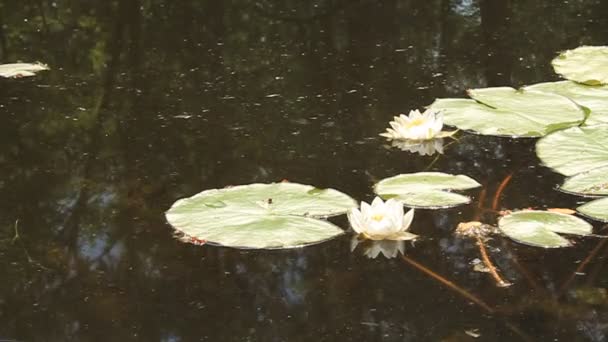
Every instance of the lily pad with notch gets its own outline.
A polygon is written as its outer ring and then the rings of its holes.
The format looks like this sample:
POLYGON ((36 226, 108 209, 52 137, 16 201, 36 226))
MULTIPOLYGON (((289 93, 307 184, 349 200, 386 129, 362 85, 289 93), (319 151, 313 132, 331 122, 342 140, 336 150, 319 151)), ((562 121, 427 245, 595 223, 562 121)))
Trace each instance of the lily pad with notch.
POLYGON ((453 190, 465 190, 475 188, 481 185, 470 177, 463 175, 455 175, 438 172, 420 172, 418 173, 402 174, 384 179, 377 183, 374 187, 374 191, 380 196, 386 199, 391 198, 396 198, 403 202, 405 206, 416 208, 433 209, 447 208, 452 207, 470 202, 470 198, 464 195, 451 192, 453 190))
POLYGON ((213 244, 241 248, 293 248, 324 241, 343 234, 343 230, 329 222, 319 219, 346 213, 351 208, 357 207, 355 200, 343 193, 333 189, 320 189, 307 185, 283 182, 284 183, 254 184, 207 190, 188 198, 178 200, 166 213, 167 220, 177 231, 197 241, 203 240, 213 244))
POLYGON ((581 106, 585 107, 590 111, 589 116, 585 121, 585 125, 592 125, 608 123, 608 85, 598 86, 590 86, 570 81, 559 81, 557 82, 549 82, 536 84, 524 87, 524 89, 552 93, 568 97, 581 106))
POLYGON ((531 210, 514 212, 501 218, 498 223, 499 229, 508 237, 517 242, 537 247, 548 248, 553 248, 568 247, 572 245, 570 241, 558 234, 566 234, 582 236, 587 236, 592 234, 592 226, 587 222, 575 216, 571 215, 552 212, 531 210))
POLYGON ((493 87, 495 88, 472 89, 467 92, 472 99, 437 99, 429 108, 443 113, 444 123, 453 126, 485 135, 516 137, 540 137, 557 130, 566 128, 580 124, 586 117, 585 110, 568 98, 557 94, 523 89, 518 90, 508 87, 493 87))

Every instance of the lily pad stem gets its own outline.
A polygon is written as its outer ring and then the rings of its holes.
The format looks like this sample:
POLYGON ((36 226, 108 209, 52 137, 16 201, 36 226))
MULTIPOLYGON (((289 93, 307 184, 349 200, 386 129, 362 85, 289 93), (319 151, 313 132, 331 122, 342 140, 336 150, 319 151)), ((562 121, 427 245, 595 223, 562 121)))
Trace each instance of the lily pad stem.
POLYGON ((512 285, 512 283, 506 282, 500 275, 497 270, 497 269, 491 261, 488 255, 487 250, 483 241, 480 237, 477 237, 477 242, 484 265, 486 266, 499 287, 507 287, 512 285))

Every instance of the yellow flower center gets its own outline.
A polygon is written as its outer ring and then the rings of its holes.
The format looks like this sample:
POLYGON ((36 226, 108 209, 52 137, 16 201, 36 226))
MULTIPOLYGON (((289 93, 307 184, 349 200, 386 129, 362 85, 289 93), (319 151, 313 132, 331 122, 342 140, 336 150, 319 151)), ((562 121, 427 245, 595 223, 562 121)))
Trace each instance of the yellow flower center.
POLYGON ((408 128, 424 125, 427 122, 422 118, 418 118, 410 121, 407 125, 408 128))
POLYGON ((372 218, 375 221, 382 221, 382 220, 384 217, 384 215, 380 214, 375 214, 377 215, 373 215, 372 218))

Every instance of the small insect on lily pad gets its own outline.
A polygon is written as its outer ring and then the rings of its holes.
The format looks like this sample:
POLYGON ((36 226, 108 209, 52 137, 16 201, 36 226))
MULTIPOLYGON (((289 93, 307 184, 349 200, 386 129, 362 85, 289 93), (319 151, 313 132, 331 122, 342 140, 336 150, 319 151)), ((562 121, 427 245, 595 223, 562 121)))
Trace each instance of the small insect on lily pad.
POLYGON ((571 242, 557 234, 569 234, 573 235, 586 236, 592 234, 592 226, 587 222, 577 217, 571 215, 552 212, 530 210, 532 211, 524 211, 514 212, 501 218, 498 223, 499 229, 507 236, 515 241, 528 245, 545 248, 551 248, 568 247, 572 245, 571 242))
POLYGON ((188 198, 178 200, 166 213, 167 220, 176 230, 186 236, 185 241, 203 241, 224 246, 246 248, 292 248, 324 241, 342 234, 343 230, 329 222, 319 219, 346 213, 351 208, 357 207, 357 203, 350 196, 333 189, 319 189, 308 185, 284 183, 242 185, 220 189, 207 190, 188 198))
POLYGON ((416 208, 433 209, 447 208, 452 207, 470 202, 470 198, 460 194, 449 192, 452 190, 465 190, 481 186, 480 184, 468 176, 462 175, 455 175, 438 172, 420 172, 418 173, 402 174, 381 180, 374 187, 375 192, 380 196, 386 199, 391 198, 396 198, 403 202, 405 206, 416 208))
POLYGON ((599 221, 604 222, 608 222, 608 198, 603 198, 596 200, 592 201, 578 207, 577 211, 586 216, 599 221))
POLYGON ((575 49, 563 52, 551 62, 556 72, 565 78, 573 81, 590 85, 600 85, 608 83, 608 46, 582 46, 575 49))
POLYGON ((46 64, 38 63, 12 63, 10 64, 0 64, 0 76, 7 78, 18 78, 25 77, 34 76, 36 72, 45 70, 49 70, 49 68, 46 64))

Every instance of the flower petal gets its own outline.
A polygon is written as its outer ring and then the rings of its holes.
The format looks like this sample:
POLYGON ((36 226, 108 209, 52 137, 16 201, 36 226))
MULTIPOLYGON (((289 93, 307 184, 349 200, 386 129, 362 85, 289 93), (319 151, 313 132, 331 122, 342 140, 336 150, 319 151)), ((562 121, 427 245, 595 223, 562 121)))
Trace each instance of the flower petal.
POLYGON ((360 205, 362 217, 362 221, 367 221, 373 215, 371 206, 367 203, 365 202, 361 202, 361 207, 360 205))
POLYGON ((402 229, 403 231, 407 231, 413 220, 414 214, 414 209, 411 209, 404 215, 403 220, 403 224, 402 229))
POLYGON ((376 196, 372 202, 371 205, 372 210, 374 214, 376 214, 376 210, 383 210, 385 205, 384 201, 378 196, 376 196))
POLYGON ((347 216, 351 226, 356 233, 360 234, 364 232, 365 230, 362 214, 358 209, 354 208, 353 208, 347 212, 347 216))

